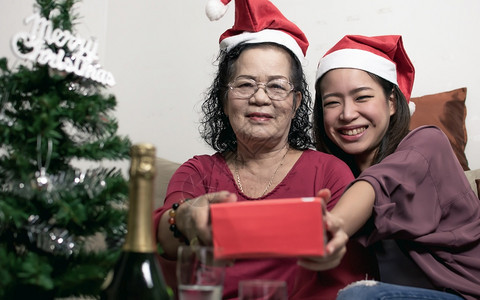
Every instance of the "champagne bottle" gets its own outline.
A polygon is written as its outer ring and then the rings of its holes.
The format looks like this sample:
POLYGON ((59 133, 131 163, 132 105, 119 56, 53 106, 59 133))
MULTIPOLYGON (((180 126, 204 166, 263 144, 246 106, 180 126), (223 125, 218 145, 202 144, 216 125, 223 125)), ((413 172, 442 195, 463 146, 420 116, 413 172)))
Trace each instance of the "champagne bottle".
POLYGON ((121 255, 115 267, 108 276, 104 284, 106 288, 102 290, 101 299, 143 299, 167 300, 172 298, 169 289, 166 285, 161 270, 157 256, 153 225, 153 184, 155 173, 156 148, 149 144, 138 144, 132 146, 130 151, 131 161, 130 165, 128 223, 126 239, 122 249, 121 255))

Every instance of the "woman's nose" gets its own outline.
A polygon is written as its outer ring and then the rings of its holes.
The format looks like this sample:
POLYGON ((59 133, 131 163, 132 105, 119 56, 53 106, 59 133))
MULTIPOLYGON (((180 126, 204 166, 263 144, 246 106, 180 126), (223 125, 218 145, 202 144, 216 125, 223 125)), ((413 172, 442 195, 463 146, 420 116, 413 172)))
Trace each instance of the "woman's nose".
POLYGON ((341 118, 346 121, 349 121, 355 119, 358 114, 358 112, 354 103, 350 103, 346 102, 343 107, 342 113, 341 114, 341 118))
POLYGON ((265 84, 258 84, 257 87, 258 87, 256 92, 254 93, 250 99, 250 103, 251 102, 258 105, 263 105, 271 103, 271 100, 268 95, 266 91, 266 87, 265 84))

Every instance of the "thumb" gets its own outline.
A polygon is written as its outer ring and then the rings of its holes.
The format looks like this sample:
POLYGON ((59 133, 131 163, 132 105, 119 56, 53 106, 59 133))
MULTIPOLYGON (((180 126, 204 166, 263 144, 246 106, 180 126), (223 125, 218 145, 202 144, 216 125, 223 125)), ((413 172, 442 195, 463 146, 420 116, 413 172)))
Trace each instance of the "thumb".
POLYGON ((320 190, 317 193, 317 197, 323 198, 325 202, 328 202, 330 200, 331 196, 331 191, 328 189, 325 188, 320 190))
POLYGON ((227 191, 221 191, 219 192, 211 193, 207 195, 207 196, 209 203, 217 203, 236 202, 237 200, 237 195, 233 193, 231 193, 227 191))

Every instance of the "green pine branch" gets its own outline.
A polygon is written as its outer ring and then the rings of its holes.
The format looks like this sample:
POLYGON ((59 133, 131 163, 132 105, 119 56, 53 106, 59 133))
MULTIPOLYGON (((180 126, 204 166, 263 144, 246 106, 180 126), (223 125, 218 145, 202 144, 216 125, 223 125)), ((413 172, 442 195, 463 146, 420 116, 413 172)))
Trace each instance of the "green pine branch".
MULTIPOLYGON (((117 161, 128 159, 131 143, 128 137, 118 135, 118 124, 113 115, 117 103, 115 97, 105 92, 105 86, 93 80, 53 69, 46 65, 26 63, 10 70, 7 58, 0 58, 0 299, 50 299, 61 297, 84 295, 97 296, 104 278, 118 256, 126 228, 126 202, 128 190, 127 182, 119 169, 99 166, 88 170, 80 170, 71 164, 76 159, 98 162, 105 160, 117 161), (91 239, 100 235, 104 246, 92 251, 91 239)), ((41 15, 51 21, 54 27, 73 32, 75 24, 80 18, 73 8, 79 0, 35 0, 41 15)), ((20 42, 17 46, 24 51, 29 51, 20 42)), ((56 52, 55 45, 48 45, 49 49, 56 52)), ((66 55, 74 55, 65 48, 66 55)))

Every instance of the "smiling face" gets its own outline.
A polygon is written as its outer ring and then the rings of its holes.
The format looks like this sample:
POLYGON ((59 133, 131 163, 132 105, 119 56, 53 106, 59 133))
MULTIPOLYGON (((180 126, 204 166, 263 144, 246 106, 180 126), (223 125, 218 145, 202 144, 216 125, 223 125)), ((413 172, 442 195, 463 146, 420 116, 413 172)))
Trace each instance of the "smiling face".
MULTIPOLYGON (((242 99, 235 97, 233 91, 229 90, 224 108, 224 112, 228 117, 231 125, 237 137, 239 144, 260 143, 273 146, 278 145, 284 146, 287 141, 289 131, 292 119, 299 104, 301 99, 301 93, 293 91, 282 101, 272 100, 268 97, 262 84, 257 92, 247 99, 242 99)), ((235 71, 232 77, 232 81, 238 78, 243 78, 252 79, 259 83, 266 83, 273 79, 284 78, 290 81, 291 59, 286 51, 280 48, 273 46, 263 46, 245 49, 240 55, 235 64, 235 71)))
POLYGON ((320 86, 323 108, 324 125, 327 136, 345 152, 354 156, 360 167, 371 164, 378 147, 388 128, 391 115, 395 114, 394 97, 392 93, 387 100, 381 85, 366 72, 358 69, 334 69, 325 74, 321 79, 320 86))

